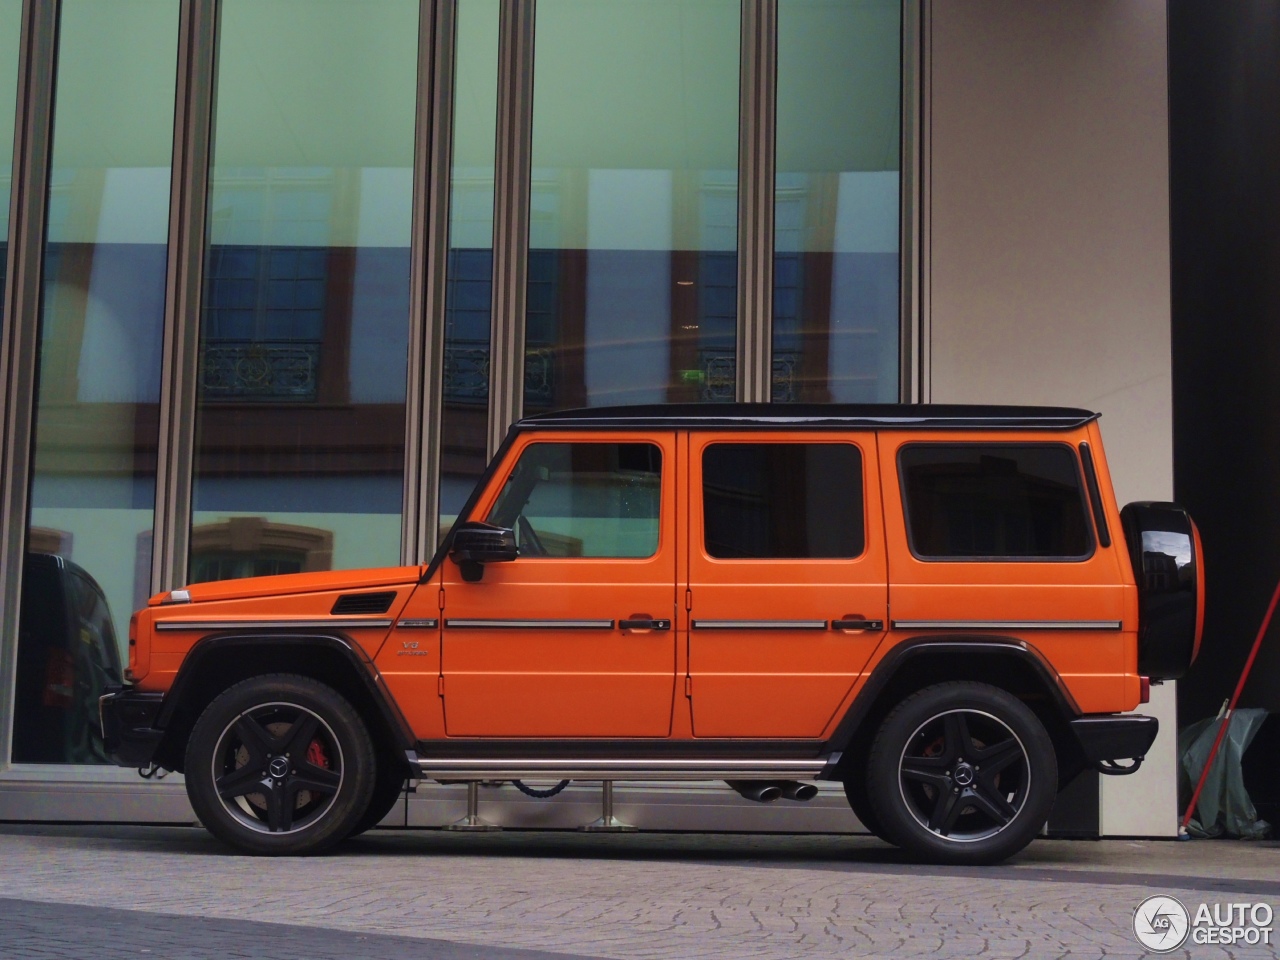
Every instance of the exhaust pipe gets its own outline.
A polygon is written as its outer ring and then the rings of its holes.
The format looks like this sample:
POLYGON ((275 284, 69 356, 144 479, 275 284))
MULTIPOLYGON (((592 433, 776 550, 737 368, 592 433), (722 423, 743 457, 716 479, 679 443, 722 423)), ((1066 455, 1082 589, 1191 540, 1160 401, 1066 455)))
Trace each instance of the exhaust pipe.
POLYGON ((749 781, 727 780, 726 784, 744 798, 755 802, 766 803, 772 802, 784 795, 782 789, 778 782, 764 781, 749 781))
POLYGON ((774 785, 778 787, 784 799, 802 802, 806 802, 814 798, 818 792, 817 786, 811 784, 788 780, 786 781, 775 781, 774 785))

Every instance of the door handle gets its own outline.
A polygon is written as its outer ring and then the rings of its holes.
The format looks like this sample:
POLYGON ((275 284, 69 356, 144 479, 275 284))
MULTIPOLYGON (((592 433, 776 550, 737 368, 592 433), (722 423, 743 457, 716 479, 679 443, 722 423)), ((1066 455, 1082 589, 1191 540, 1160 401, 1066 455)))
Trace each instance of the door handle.
POLYGON ((625 630, 649 630, 662 631, 669 630, 672 622, 668 619, 645 619, 623 619, 619 621, 619 628, 625 630))
POLYGON ((842 631, 856 631, 871 630, 878 631, 883 629, 884 625, 883 620, 853 619, 840 619, 831 621, 831 629, 842 631))

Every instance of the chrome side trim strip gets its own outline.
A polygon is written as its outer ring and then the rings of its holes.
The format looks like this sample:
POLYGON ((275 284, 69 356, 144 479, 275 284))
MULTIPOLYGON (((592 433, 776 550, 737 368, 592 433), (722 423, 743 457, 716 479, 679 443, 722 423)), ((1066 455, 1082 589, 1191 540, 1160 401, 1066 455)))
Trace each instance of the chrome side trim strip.
POLYGON ((1042 629, 1065 630, 1118 630, 1122 628, 1122 621, 1024 620, 893 620, 894 629, 970 629, 1031 630, 1042 629))
POLYGON ((372 628, 386 628, 391 626, 393 621, 389 619, 290 619, 286 618, 265 620, 215 620, 169 619, 156 621, 154 629, 171 631, 182 630, 259 629, 304 628, 344 628, 349 629, 372 628))
POLYGON ((824 620, 694 620, 692 624, 694 629, 771 629, 778 630, 782 629, 799 630, 826 630, 828 623, 824 620))
POLYGON ((438 779, 513 779, 544 777, 596 780, 632 780, 803 779, 816 777, 827 765, 827 758, 798 760, 704 759, 523 759, 515 758, 493 759, 440 759, 420 758, 418 762, 424 777, 438 779))
POLYGON ((467 629, 614 629, 615 620, 539 619, 456 619, 446 618, 445 627, 467 629))
POLYGON ((439 623, 438 619, 430 618, 432 619, 401 619, 396 623, 396 627, 402 629, 434 629, 438 627, 439 623))

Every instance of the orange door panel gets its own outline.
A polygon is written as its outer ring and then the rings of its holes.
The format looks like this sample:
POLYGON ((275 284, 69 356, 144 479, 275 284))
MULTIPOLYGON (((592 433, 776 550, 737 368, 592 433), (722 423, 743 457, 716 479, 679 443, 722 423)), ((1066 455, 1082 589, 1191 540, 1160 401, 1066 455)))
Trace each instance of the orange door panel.
POLYGON ((823 735, 885 632, 887 588, 874 434, 792 433, 785 440, 776 433, 692 434, 689 446, 689 666, 694 736, 701 737, 817 738, 823 735))
POLYGON ((675 681, 675 570, 676 452, 674 434, 648 435, 602 432, 574 433, 571 438, 553 433, 523 435, 505 461, 518 467, 496 477, 470 517, 516 529, 522 555, 514 561, 487 564, 480 582, 465 582, 456 563, 445 560, 442 665, 446 733, 452 737, 663 737, 670 733, 675 681))
POLYGON ((1101 544, 1095 530, 1079 460, 1078 441, 1092 438, 1084 432, 1032 434, 966 433, 962 443, 945 436, 884 432, 879 436, 889 550, 892 639, 973 633, 1021 638, 1053 664, 1082 709, 1114 710, 1137 663, 1128 663, 1133 647, 1131 593, 1120 568, 1123 537, 1118 525, 1111 526, 1109 547, 1101 544), (918 477, 913 495, 903 495, 901 486, 909 465, 901 456, 905 447, 918 477), (985 475, 978 487, 987 502, 964 490, 964 471, 985 475), (950 465, 941 451, 932 461, 925 450, 962 450, 950 465), (1003 483, 1010 492, 1004 506, 992 499, 1003 483), (1020 551, 1042 551, 1042 556, 1003 556, 1020 551), (1058 519, 1078 493, 1068 521, 1058 519), (1051 539, 1063 538, 1058 557, 1051 539), (1053 534, 1034 532, 1035 524, 1053 534), (1017 451, 1035 448, 1029 457, 1017 451))

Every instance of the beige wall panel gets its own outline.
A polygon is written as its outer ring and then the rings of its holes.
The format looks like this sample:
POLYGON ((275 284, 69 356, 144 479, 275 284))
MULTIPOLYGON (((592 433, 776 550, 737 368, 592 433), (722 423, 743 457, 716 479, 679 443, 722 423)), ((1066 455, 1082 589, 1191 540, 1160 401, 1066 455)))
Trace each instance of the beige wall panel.
MULTIPOLYGON (((927 260, 930 397, 935 402, 1047 403, 1080 406, 1100 411, 1110 464, 1120 500, 1171 498, 1172 482, 1166 17, 1164 0, 949 0, 931 3, 926 51, 930 61, 927 260)), ((1102 820, 1106 834, 1169 835, 1177 827, 1171 685, 1156 704, 1163 730, 1144 771, 1131 778, 1104 778, 1102 820)))

